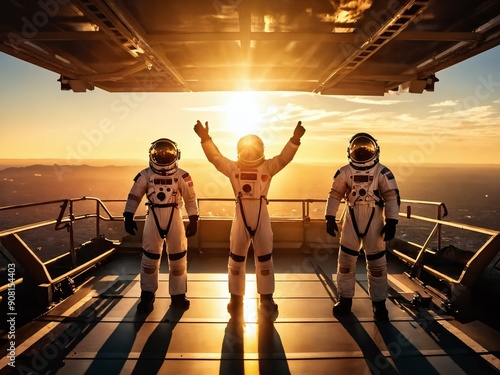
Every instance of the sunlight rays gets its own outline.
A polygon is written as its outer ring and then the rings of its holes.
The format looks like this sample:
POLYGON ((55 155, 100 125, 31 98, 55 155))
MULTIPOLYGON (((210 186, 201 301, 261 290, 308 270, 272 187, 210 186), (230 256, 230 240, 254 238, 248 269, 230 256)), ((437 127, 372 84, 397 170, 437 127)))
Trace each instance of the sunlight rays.
POLYGON ((248 134, 256 134, 260 130, 262 119, 262 109, 259 102, 258 96, 255 92, 237 92, 231 93, 227 100, 225 108, 226 120, 226 125, 229 131, 235 134, 235 138, 239 139, 241 137, 248 134))

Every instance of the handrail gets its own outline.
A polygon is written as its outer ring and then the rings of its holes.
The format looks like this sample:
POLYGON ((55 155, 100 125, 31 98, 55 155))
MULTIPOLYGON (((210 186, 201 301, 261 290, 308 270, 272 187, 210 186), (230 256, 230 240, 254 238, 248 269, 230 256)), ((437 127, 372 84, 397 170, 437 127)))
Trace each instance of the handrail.
MULTIPOLYGON (((397 239, 396 240, 407 245, 420 247, 418 254, 415 258, 396 249, 387 247, 390 251, 412 267, 409 277, 419 281, 420 273, 424 270, 440 280, 445 280, 454 285, 460 285, 468 288, 475 284, 480 277, 480 273, 496 255, 500 246, 500 231, 464 224, 442 220, 447 214, 447 209, 445 203, 402 199, 400 203, 408 205, 405 212, 399 211, 399 217, 409 220, 416 220, 435 224, 423 245, 397 239), (441 247, 441 230, 444 226, 491 236, 465 265, 459 277, 452 277, 426 263, 424 254, 429 251, 428 246, 432 237, 436 235, 438 251, 441 247), (436 214, 435 218, 412 214, 411 209, 413 205, 423 205, 436 207, 436 214)), ((64 199, 15 205, 0 207, 0 212, 15 209, 23 209, 54 204, 61 204, 56 220, 45 220, 2 230, 0 232, 0 240, 7 236, 16 235, 23 232, 53 225, 55 230, 66 228, 70 238, 70 249, 64 256, 71 256, 74 271, 79 270, 88 266, 76 264, 76 252, 74 242, 74 223, 81 220, 96 219, 95 238, 100 236, 99 226, 102 221, 114 221, 123 220, 123 215, 113 215, 107 207, 105 203, 124 203, 125 199, 113 200, 102 200, 98 198, 85 196, 80 198, 64 199), (75 214, 74 205, 84 201, 95 201, 95 210, 81 214, 75 214)), ((302 221, 305 231, 312 221, 318 222, 325 219, 321 217, 312 219, 310 215, 310 205, 316 203, 326 204, 326 199, 269 199, 268 203, 301 203, 301 211, 292 217, 302 221)), ((235 202, 234 198, 198 198, 198 202, 235 202)), ((59 255, 41 264, 45 266, 55 262, 63 256, 59 255)), ((346 206, 341 214, 336 219, 342 221, 346 206)), ((270 220, 276 220, 283 217, 272 216, 270 220)), ((67 273, 56 278, 65 277, 73 273, 67 273)), ((144 220, 144 216, 137 216, 137 220, 144 220)), ((33 252, 32 257, 38 257, 33 252)), ((112 253, 108 251, 105 256, 112 253)))
MULTIPOLYGON (((411 214, 411 208, 405 212, 399 212, 399 216, 411 220, 417 220, 435 224, 423 245, 420 245, 420 250, 415 258, 397 248, 399 246, 403 246, 411 243, 406 241, 401 241, 391 245, 390 251, 411 266, 411 270, 408 275, 412 279, 424 284, 420 279, 421 273, 424 270, 438 280, 446 281, 452 286, 448 293, 450 293, 445 302, 445 306, 449 308, 458 306, 458 309, 467 310, 469 302, 470 289, 479 282, 482 274, 488 265, 496 258, 500 248, 500 231, 467 224, 445 221, 440 216, 440 208, 446 209, 444 204, 440 202, 427 202, 406 200, 404 203, 432 205, 438 207, 438 211, 437 218, 433 218, 411 214), (489 236, 462 267, 462 269, 457 275, 447 274, 444 270, 432 265, 428 260, 427 263, 424 256, 429 250, 427 247, 432 236, 437 235, 437 250, 441 250, 441 229, 444 227, 449 227, 489 236)), ((435 295, 441 295, 440 291, 435 291, 435 295)), ((434 288, 429 287, 431 291, 434 288)))
MULTIPOLYGON (((0 238, 13 234, 19 233, 52 225, 55 225, 54 230, 67 229, 69 233, 70 243, 70 253, 73 267, 77 267, 74 239, 74 234, 73 223, 77 221, 92 218, 96 218, 96 230, 95 237, 99 236, 99 224, 100 220, 109 221, 117 220, 123 218, 120 216, 114 216, 105 205, 103 200, 93 197, 84 196, 80 198, 63 199, 29 203, 25 204, 13 205, 0 207, 0 212, 15 209, 21 209, 42 206, 46 206, 54 204, 61 203, 59 214, 56 220, 46 220, 33 223, 0 231, 0 238), (73 212, 74 203, 84 201, 96 201, 96 213, 90 213, 76 216, 73 212), (107 217, 100 214, 99 208, 102 208, 107 215, 107 217), (69 214, 65 214, 69 206, 69 214)), ((123 200, 115 200, 119 202, 123 200)))
MULTIPOLYGON (((85 196, 80 198, 64 199, 36 202, 0 207, 0 212, 15 209, 22 209, 32 207, 48 205, 60 203, 61 207, 57 220, 47 220, 7 229, 0 231, 0 238, 14 233, 18 233, 47 226, 54 225, 56 230, 65 228, 69 231, 70 239, 73 235, 73 223, 80 220, 96 218, 96 236, 99 236, 99 225, 100 221, 115 221, 123 219, 122 215, 113 215, 107 207, 105 203, 120 203, 126 201, 123 199, 118 199, 102 200, 98 198, 85 196), (78 215, 73 214, 73 206, 77 203, 84 201, 96 201, 96 211, 78 215), (69 214, 66 212, 69 208, 69 214)), ((440 230, 442 226, 448 226, 493 236, 498 235, 498 231, 466 224, 457 223, 441 220, 447 213, 446 205, 442 202, 401 199, 402 204, 435 206, 437 209, 436 219, 424 216, 414 215, 411 212, 411 206, 404 212, 399 212, 400 217, 433 223, 436 225, 429 236, 437 235, 438 248, 440 244, 440 230)), ((296 217, 301 220, 310 220, 310 205, 314 203, 326 203, 326 199, 269 199, 269 203, 301 203, 302 207, 302 212, 296 217)), ((235 202, 235 198, 213 198, 203 197, 198 199, 199 202, 235 202)), ((421 247, 420 252, 414 267, 422 267, 423 254, 429 241, 429 237, 425 244, 421 247)), ((75 265, 75 248, 74 243, 70 243, 70 253, 75 265)))

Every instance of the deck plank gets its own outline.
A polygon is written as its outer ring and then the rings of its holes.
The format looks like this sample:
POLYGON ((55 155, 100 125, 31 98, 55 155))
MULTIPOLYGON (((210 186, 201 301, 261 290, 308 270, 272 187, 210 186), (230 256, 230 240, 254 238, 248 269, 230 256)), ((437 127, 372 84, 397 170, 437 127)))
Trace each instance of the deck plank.
MULTIPOLYGON (((255 273, 248 273, 244 324, 234 323, 227 312, 228 297, 226 272, 203 272, 198 264, 188 278, 188 295, 191 301, 191 309, 181 312, 171 308, 168 293, 168 274, 163 266, 154 310, 147 316, 137 315, 136 310, 140 292, 138 275, 133 271, 109 273, 110 269, 119 270, 125 269, 115 264, 103 269, 91 285, 82 289, 65 303, 70 307, 80 297, 80 307, 69 309, 63 303, 32 323, 39 329, 51 325, 59 327, 45 336, 53 342, 31 347, 18 357, 25 368, 52 366, 52 373, 63 374, 105 373, 110 374, 156 373, 169 374, 332 374, 464 374, 471 373, 494 374, 498 371, 493 367, 500 351, 500 339, 490 341, 488 351, 478 345, 470 346, 457 334, 445 328, 457 322, 439 310, 425 314, 410 310, 399 293, 408 294, 410 290, 399 282, 390 283, 391 294, 387 304, 391 320, 387 323, 378 323, 373 320, 370 300, 366 291, 366 274, 363 268, 358 273, 352 316, 338 320, 331 312, 335 297, 335 269, 301 273, 287 265, 276 274, 276 301, 279 305, 280 315, 274 324, 262 322, 258 316, 258 295, 255 289, 255 273), (50 348, 54 349, 56 359, 43 364, 50 354, 50 348)), ((294 255, 291 263, 296 264, 301 260, 294 255)), ((134 262, 126 257, 125 262, 134 262)))

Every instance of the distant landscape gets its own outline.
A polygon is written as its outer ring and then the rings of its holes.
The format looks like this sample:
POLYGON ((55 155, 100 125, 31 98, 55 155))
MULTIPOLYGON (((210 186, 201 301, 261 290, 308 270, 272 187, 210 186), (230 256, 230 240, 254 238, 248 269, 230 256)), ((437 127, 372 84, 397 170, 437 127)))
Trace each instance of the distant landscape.
MULTIPOLYGON (((439 166, 419 165, 415 166, 397 165, 388 165, 395 175, 402 199, 425 200, 446 203, 452 220, 500 230, 500 217, 496 216, 500 208, 500 165, 480 166, 467 165, 439 166)), ((86 165, 75 166, 62 164, 44 165, 40 164, 10 167, 0 161, 0 206, 26 203, 57 199, 90 196, 105 199, 126 199, 134 178, 148 164, 137 161, 132 165, 119 164, 102 166, 86 165)), ((271 199, 285 198, 290 199, 326 199, 330 188, 333 175, 340 165, 315 164, 311 165, 292 163, 273 178, 269 195, 271 199)), ((180 162, 180 167, 190 172, 195 184, 198 197, 217 197, 232 198, 232 191, 227 178, 221 175, 209 162, 202 160, 180 162)))
MULTIPOLYGON (((445 203, 449 211, 448 220, 500 231, 500 166, 420 166, 388 165, 396 176, 402 199, 422 200, 445 203)), ((125 200, 135 177, 148 164, 95 166, 89 165, 72 166, 61 164, 45 165, 9 166, 4 163, 4 168, 0 163, 0 206, 6 206, 87 196, 103 199, 125 200)), ((326 199, 330 188, 333 175, 340 165, 328 165, 324 164, 306 165, 293 162, 273 178, 269 195, 269 199, 326 199)), ((190 172, 199 198, 232 198, 232 191, 227 178, 220 174, 211 164, 203 160, 193 161, 187 160, 180 163, 180 167, 190 172)), ((28 210, 11 210, 0 212, 0 230, 25 224, 31 220, 52 220, 57 218, 59 203, 52 207, 27 214, 28 210)), ((210 206, 206 203, 200 205, 202 215, 233 216, 234 202, 223 202, 210 206)), ((288 205, 270 204, 271 214, 282 216, 300 216, 301 205, 296 203, 288 205)), ((411 222, 400 226, 399 234, 404 237, 415 236, 416 224, 411 222)), ((324 218, 324 203, 317 203, 312 206, 311 218, 324 218)), ((124 202, 108 204, 113 215, 122 215, 124 202)), ((121 227, 112 229, 119 238, 125 234, 121 227)), ((477 246, 467 238, 467 243, 462 242, 462 246, 477 246)), ((458 235, 451 232, 448 236, 450 240, 458 239, 458 235)), ((421 235, 423 242, 429 232, 427 228, 421 235)), ((144 214, 145 209, 142 204, 138 214, 144 214)), ((84 241, 89 239, 84 236, 76 240, 84 241)), ((434 209, 426 214, 436 215, 434 209)), ((406 210, 403 203, 402 212, 406 210)))

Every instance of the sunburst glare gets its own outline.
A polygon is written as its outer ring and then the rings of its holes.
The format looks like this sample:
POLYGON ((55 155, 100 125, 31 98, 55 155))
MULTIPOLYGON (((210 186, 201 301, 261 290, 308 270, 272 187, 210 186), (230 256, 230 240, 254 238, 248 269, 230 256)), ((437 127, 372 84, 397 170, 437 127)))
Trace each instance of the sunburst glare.
POLYGON ((262 121, 262 110, 260 107, 258 98, 256 93, 252 92, 236 92, 229 95, 225 108, 226 112, 226 122, 228 130, 234 133, 238 137, 239 137, 249 134, 254 134, 258 132, 262 121))

